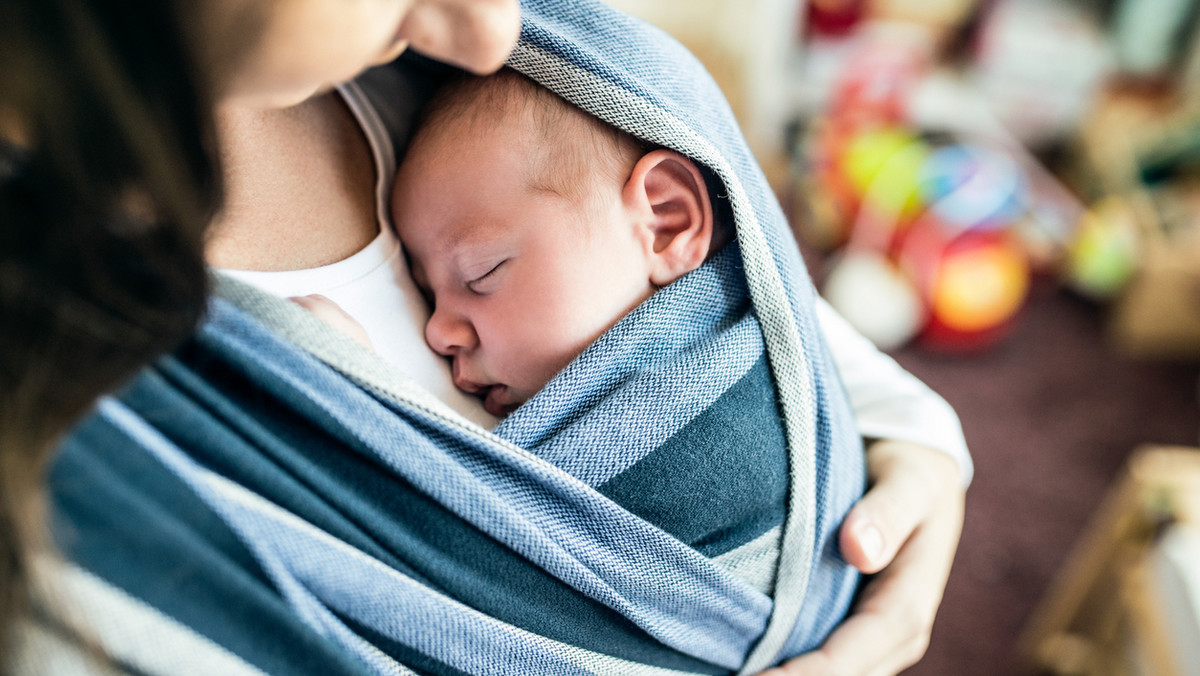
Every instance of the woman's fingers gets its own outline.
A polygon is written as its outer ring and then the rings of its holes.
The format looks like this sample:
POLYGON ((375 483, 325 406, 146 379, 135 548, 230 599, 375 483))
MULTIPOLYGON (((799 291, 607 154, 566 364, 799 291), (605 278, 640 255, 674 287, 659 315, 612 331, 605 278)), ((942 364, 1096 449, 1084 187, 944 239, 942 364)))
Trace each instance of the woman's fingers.
POLYGON ((895 441, 881 441, 872 445, 868 454, 868 470, 873 486, 851 510, 844 521, 840 533, 839 542, 844 559, 865 573, 875 573, 888 564, 917 527, 926 520, 938 501, 962 492, 958 488, 958 469, 954 460, 942 453, 923 447, 895 441))
POLYGON ((338 305, 324 296, 317 294, 312 294, 305 296, 290 297, 289 300, 305 309, 324 322, 369 349, 374 349, 370 339, 364 328, 338 305))
POLYGON ((924 655, 962 527, 963 493, 954 461, 931 449, 885 441, 872 447, 869 460, 875 484, 843 524, 842 544, 855 565, 871 570, 886 565, 865 588, 851 616, 844 621, 819 650, 790 661, 776 669, 764 672, 764 676, 892 676, 915 663, 924 655), (878 529, 878 538, 865 528, 864 524, 878 529))
POLYGON ((894 632, 902 626, 892 618, 865 612, 857 612, 837 629, 820 649, 790 661, 778 668, 765 672, 760 676, 891 676, 912 665, 923 655, 925 647, 918 632, 910 632, 902 636, 894 632))

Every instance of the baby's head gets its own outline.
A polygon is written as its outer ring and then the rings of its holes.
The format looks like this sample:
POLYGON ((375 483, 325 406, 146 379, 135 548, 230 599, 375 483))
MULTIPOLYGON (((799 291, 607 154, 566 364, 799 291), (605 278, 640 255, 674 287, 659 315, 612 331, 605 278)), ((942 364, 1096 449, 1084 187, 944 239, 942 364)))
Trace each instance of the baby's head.
POLYGON ((428 106, 399 171, 392 200, 394 223, 411 262, 413 275, 433 306, 425 337, 432 348, 453 360, 454 381, 459 388, 483 397, 485 408, 495 415, 507 414, 529 398, 594 340, 656 290, 702 264, 714 240, 714 218, 704 175, 693 162, 673 150, 653 149, 576 108, 512 70, 485 77, 473 77, 447 85, 428 106))

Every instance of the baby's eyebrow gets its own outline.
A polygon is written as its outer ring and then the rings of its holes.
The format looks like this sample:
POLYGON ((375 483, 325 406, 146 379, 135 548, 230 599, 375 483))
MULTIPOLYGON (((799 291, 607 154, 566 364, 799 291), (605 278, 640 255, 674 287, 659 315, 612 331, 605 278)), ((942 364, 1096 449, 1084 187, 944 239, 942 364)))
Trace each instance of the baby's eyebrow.
POLYGON ((465 246, 473 246, 482 242, 486 242, 487 238, 483 235, 489 228, 488 224, 477 221, 463 227, 456 228, 447 235, 443 250, 445 254, 450 255, 457 253, 465 246))
POLYGON ((503 227, 493 223, 479 222, 471 226, 462 228, 448 235, 441 255, 460 271, 467 267, 477 266, 481 260, 495 257, 497 251, 505 246, 507 240, 503 227))

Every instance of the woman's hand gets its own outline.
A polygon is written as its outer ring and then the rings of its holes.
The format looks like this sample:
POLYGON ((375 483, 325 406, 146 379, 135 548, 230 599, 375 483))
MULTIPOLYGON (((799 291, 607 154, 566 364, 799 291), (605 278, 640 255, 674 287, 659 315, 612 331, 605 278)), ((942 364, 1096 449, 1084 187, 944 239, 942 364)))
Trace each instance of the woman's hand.
POLYGON ((881 441, 870 446, 867 464, 873 487, 849 513, 840 530, 840 545, 846 560, 866 574, 881 571, 866 585, 853 612, 829 637, 821 648, 765 672, 761 676, 891 676, 916 663, 923 656, 928 645, 935 613, 940 603, 962 527, 964 495, 956 462, 944 453, 903 442, 881 441))

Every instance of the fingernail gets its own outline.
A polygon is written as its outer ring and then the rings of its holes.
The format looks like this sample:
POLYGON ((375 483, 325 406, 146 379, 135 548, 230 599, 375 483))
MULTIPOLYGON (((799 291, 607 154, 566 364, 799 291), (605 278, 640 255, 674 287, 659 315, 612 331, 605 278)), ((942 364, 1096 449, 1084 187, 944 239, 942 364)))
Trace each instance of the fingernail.
POLYGON ((865 522, 858 527, 856 535, 860 545, 865 555, 872 564, 876 563, 882 555, 884 545, 882 533, 873 523, 865 522))

